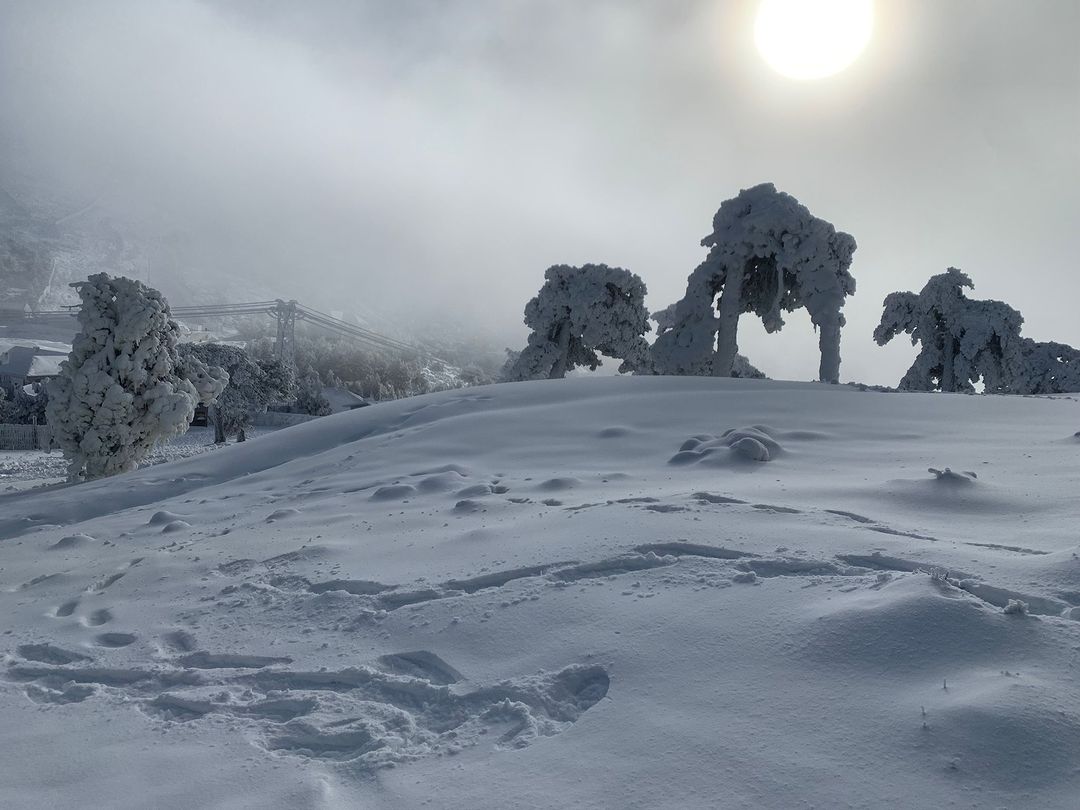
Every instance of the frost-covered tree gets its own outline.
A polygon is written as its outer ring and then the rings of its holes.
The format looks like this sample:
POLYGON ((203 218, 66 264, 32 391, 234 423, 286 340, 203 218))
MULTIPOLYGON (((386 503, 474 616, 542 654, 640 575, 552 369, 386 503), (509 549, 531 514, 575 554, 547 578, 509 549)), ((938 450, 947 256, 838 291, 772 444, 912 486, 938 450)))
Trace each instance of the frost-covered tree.
MULTIPOLYGON (((737 378, 767 379, 766 374, 754 366, 747 357, 738 352, 732 365, 731 376, 737 378)), ((675 324, 675 314, 676 304, 672 304, 663 310, 657 311, 651 315, 651 319, 657 322, 657 333, 658 337, 673 329, 675 324)))
POLYGON ((599 354, 623 360, 619 372, 647 371, 649 364, 649 346, 643 335, 651 329, 644 303, 646 286, 638 276, 627 270, 603 265, 586 264, 580 267, 557 265, 546 270, 544 287, 525 307, 525 322, 532 330, 526 347, 504 372, 505 380, 560 378, 576 367, 583 366, 595 370, 600 364, 599 354))
POLYGON ((73 285, 83 303, 78 316, 80 331, 73 341, 72 351, 48 386, 47 418, 54 441, 69 461, 69 479, 97 478, 134 469, 142 458, 158 443, 186 431, 200 396, 191 382, 180 372, 178 350, 180 329, 170 316, 167 302, 159 292, 135 280, 100 273, 73 285))
POLYGON ((229 435, 236 435, 239 441, 246 440, 246 431, 256 413, 264 412, 271 402, 290 397, 291 374, 286 367, 276 361, 256 362, 241 348, 228 344, 202 343, 182 345, 181 351, 186 361, 200 361, 206 368, 222 370, 227 377, 227 384, 209 407, 209 416, 215 430, 215 443, 224 443, 229 435))
POLYGON ((874 341, 883 346, 901 332, 909 334, 913 345, 920 345, 921 349, 914 362, 899 384, 901 390, 964 392, 974 391, 974 383, 982 379, 986 392, 1012 391, 1023 364, 1022 341, 1019 334, 1024 319, 1018 311, 1000 301, 968 299, 964 294, 964 288, 973 288, 973 284, 966 274, 955 268, 948 268, 946 272, 932 277, 919 293, 895 292, 886 297, 881 322, 874 332, 874 341))
POLYGON ((815 217, 793 197, 766 183, 741 191, 738 196, 722 203, 713 220, 713 230, 701 243, 710 248, 708 256, 689 276, 685 297, 674 305, 669 328, 659 335, 651 350, 656 373, 665 374, 732 376, 738 354, 737 334, 738 320, 743 313, 752 312, 759 316, 770 334, 784 326, 783 313, 805 308, 818 332, 821 355, 819 378, 826 382, 838 382, 840 359, 840 331, 845 321, 840 311, 847 296, 855 292, 855 280, 848 271, 856 245, 852 236, 836 230, 831 223, 815 217))
POLYGON ((1065 344, 1053 342, 1037 342, 1023 337, 1021 344, 1022 361, 1010 387, 1012 393, 1031 394, 1044 394, 1080 392, 1080 350, 1065 344))
MULTIPOLYGON (((323 387, 319 375, 312 370, 308 370, 308 372, 301 376, 297 384, 296 403, 297 412, 317 416, 324 416, 333 413, 330 404, 323 392, 323 387)), ((344 387, 343 383, 340 387, 344 387)))

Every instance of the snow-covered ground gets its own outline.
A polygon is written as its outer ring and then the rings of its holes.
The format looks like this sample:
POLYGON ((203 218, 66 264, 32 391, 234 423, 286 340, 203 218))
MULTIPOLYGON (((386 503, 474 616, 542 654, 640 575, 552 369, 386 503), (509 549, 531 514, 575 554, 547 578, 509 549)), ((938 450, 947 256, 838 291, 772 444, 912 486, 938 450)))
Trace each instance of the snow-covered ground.
POLYGON ((5 655, 0 686, 0 805, 15 807, 713 808, 770 807, 1076 807, 1080 793, 1080 438, 1080 405, 1073 399, 874 393, 848 387, 752 380, 637 377, 524 383, 442 392, 318 420, 249 442, 108 480, 0 496, 0 653, 5 655))
MULTIPOLYGON (((0 451, 0 491, 20 491, 58 483, 66 480, 67 464, 62 454, 56 450, 49 452, 34 450, 20 451, 0 451)), ((142 464, 148 466, 185 458, 212 450, 221 449, 220 445, 214 445, 213 427, 192 427, 185 433, 173 438, 151 451, 142 464)), ((248 429, 248 440, 270 434, 279 429, 259 427, 248 429)))

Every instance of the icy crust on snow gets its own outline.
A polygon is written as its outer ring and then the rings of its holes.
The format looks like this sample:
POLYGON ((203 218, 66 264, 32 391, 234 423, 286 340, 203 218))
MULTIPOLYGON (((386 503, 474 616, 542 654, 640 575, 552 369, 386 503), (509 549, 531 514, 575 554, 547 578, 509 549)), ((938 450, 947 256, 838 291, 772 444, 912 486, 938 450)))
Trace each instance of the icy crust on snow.
POLYGON ((813 215, 793 197, 766 183, 741 191, 739 195, 722 203, 713 220, 713 231, 701 241, 710 250, 706 260, 689 276, 686 293, 663 320, 652 353, 657 373, 730 376, 736 355, 735 331, 739 314, 752 312, 761 317, 768 332, 778 331, 784 324, 782 313, 805 307, 819 332, 822 356, 821 379, 830 382, 838 381, 840 329, 844 322, 840 312, 846 297, 855 293, 855 280, 848 270, 856 245, 854 238, 813 215), (733 287, 738 299, 727 308, 721 294, 719 318, 714 300, 726 289, 733 287))
POLYGON ((887 805, 1072 808, 1080 787, 1080 691, 1075 680, 1075 650, 1080 644, 1080 560, 1075 531, 1079 421, 1071 399, 878 394, 831 386, 752 380, 644 376, 511 384, 431 395, 322 419, 204 455, 99 481, 0 498, 0 609, 11 632, 0 638, 0 763, 12 806, 179 807, 229 805, 402 808, 627 807, 769 807, 887 805), (768 462, 733 456, 732 446, 749 438, 769 452, 768 462), (714 448, 695 463, 670 464, 673 453, 714 448))

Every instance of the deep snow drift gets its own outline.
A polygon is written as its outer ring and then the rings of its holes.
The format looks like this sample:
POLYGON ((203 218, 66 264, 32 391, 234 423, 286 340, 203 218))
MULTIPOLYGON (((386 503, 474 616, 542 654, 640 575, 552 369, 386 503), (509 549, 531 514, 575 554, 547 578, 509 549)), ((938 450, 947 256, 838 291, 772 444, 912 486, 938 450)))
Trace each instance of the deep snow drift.
POLYGON ((521 383, 438 393, 326 418, 208 454, 105 480, 0 497, 0 676, 0 769, 4 806, 494 808, 521 807, 1075 807, 1080 790, 1080 546, 1080 405, 1073 399, 874 393, 843 387, 752 380, 638 377, 521 383))

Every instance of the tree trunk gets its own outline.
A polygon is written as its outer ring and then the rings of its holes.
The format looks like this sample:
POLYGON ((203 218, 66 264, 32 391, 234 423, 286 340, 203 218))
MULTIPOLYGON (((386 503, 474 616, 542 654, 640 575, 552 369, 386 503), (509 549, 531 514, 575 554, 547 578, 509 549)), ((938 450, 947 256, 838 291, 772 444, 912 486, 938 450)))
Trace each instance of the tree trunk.
POLYGON ((737 327, 742 308, 742 290, 745 267, 728 268, 725 284, 718 305, 719 318, 717 347, 712 370, 713 376, 731 377, 737 350, 737 327))
POLYGON ((942 392, 956 392, 956 384, 954 368, 954 362, 956 343, 952 335, 946 334, 944 341, 943 364, 941 379, 940 383, 942 392))
POLYGON ((565 377, 569 360, 568 354, 571 336, 571 331, 568 323, 565 322, 560 325, 556 340, 559 350, 559 354, 553 366, 549 375, 549 379, 561 379, 565 377))
POLYGON ((213 405, 209 410, 208 415, 214 427, 214 440, 215 444, 226 444, 226 436, 224 431, 223 422, 219 409, 213 405))
POLYGON ((819 380, 824 383, 837 384, 839 380, 841 330, 839 313, 831 314, 827 320, 819 325, 819 347, 821 358, 819 368, 819 380))
POLYGON ((246 441, 246 431, 244 427, 239 427, 237 437, 237 442, 242 442, 246 441))

